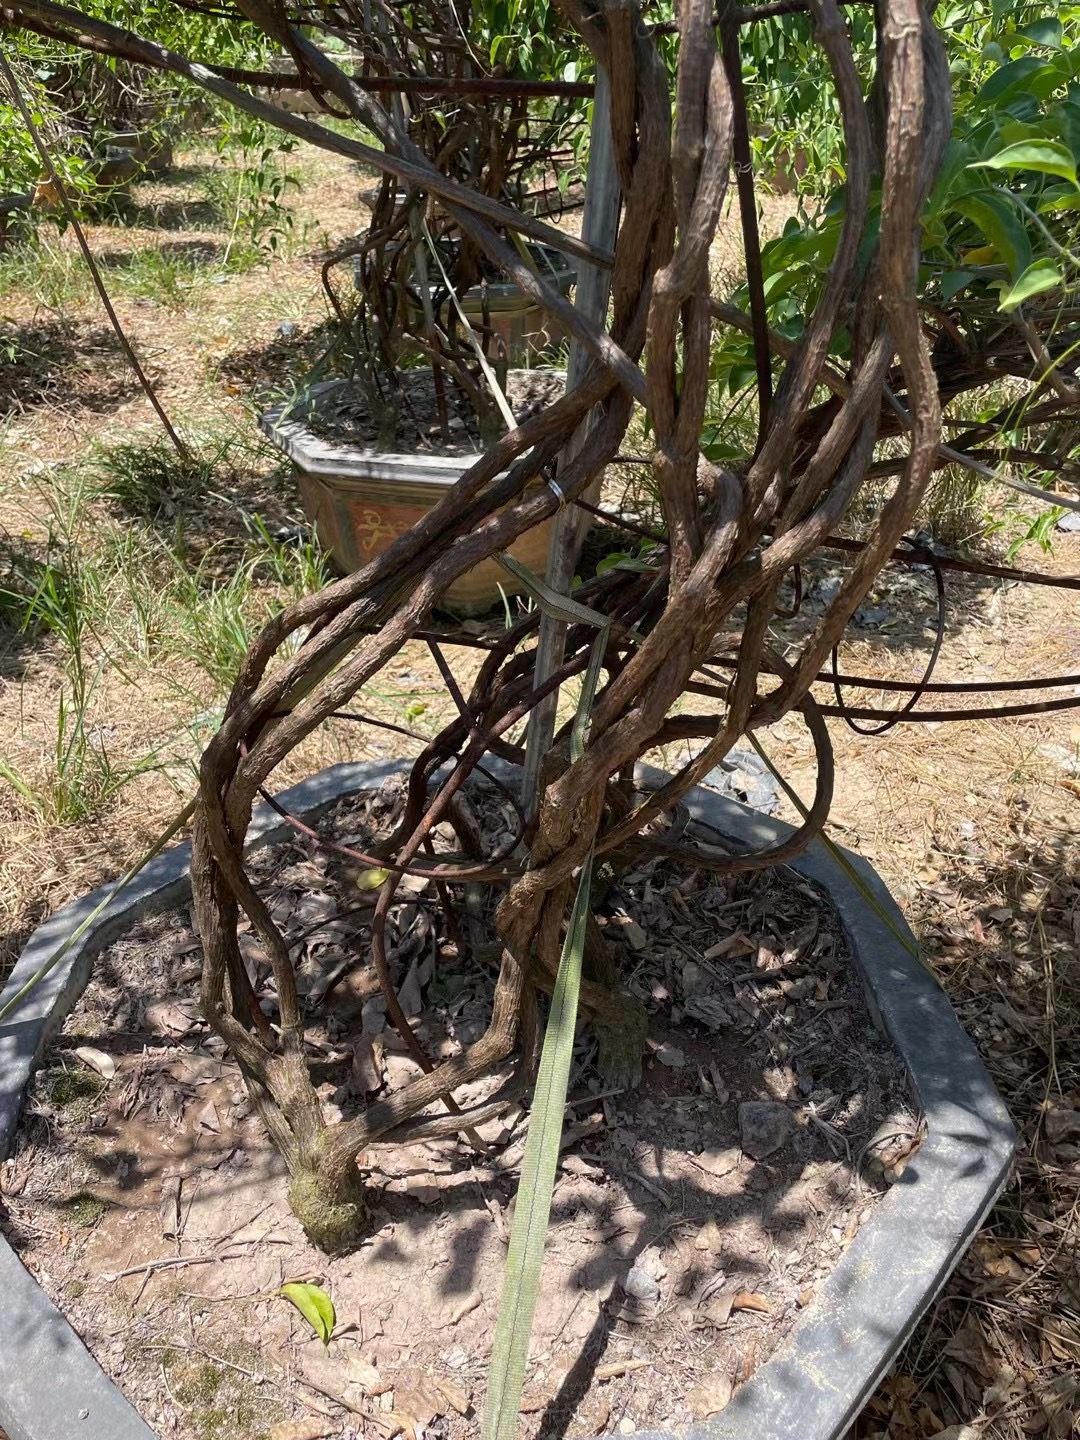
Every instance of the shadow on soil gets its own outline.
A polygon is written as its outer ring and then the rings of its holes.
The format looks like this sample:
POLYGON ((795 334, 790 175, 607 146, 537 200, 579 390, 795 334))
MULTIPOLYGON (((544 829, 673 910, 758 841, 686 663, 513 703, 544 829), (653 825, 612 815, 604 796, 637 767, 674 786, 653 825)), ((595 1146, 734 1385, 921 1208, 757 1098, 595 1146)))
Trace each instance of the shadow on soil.
POLYGON ((212 440, 194 449, 191 461, 181 459, 166 441, 108 447, 101 455, 95 475, 103 497, 118 516, 153 533, 189 571, 202 565, 208 585, 234 577, 236 562, 261 542, 260 525, 275 539, 298 544, 308 538, 308 527, 303 523, 299 495, 290 467, 272 464, 278 456, 253 435, 251 444, 223 442, 216 449, 212 440))
MULTIPOLYGON (((836 1202, 849 1202, 856 1172, 871 1186, 863 1162, 873 1110, 855 1111, 852 1121, 839 1120, 827 1145, 813 1125, 800 1127, 789 1151, 755 1164, 742 1155, 725 1185, 687 1159, 685 1106, 711 1105, 715 1115, 700 1146, 739 1150, 738 1100, 765 1097, 763 1064, 792 1071, 791 1104, 823 1087, 844 1095, 864 1093, 871 1082, 864 1051, 872 1032, 861 1010, 834 1022, 837 1007, 796 1001, 765 1011, 759 1024, 766 1051, 752 1051, 738 1028, 727 1029, 720 1044, 691 1025, 669 1032, 671 998, 682 981, 663 978, 675 952, 666 947, 647 972, 652 982, 651 1025, 653 1040, 679 1044, 686 1057, 680 1068, 652 1063, 639 1090, 622 1093, 608 1122, 584 1125, 557 1185, 548 1236, 564 1286, 596 1313, 590 1324, 545 1339, 570 1365, 541 1407, 538 1434, 545 1440, 563 1440, 615 1333, 658 1358, 641 1380, 681 1405, 684 1365, 664 1375, 662 1359, 674 1342, 696 1371, 719 1370, 745 1381, 768 1352, 779 1314, 737 1313, 714 1331, 694 1307, 702 1283, 722 1270, 738 1279, 740 1290, 767 1292, 825 1236, 834 1266, 836 1202), (661 1309, 627 1321, 620 1284, 641 1252, 661 1241, 671 1269, 661 1309), (703 1101, 697 1078, 719 1051, 729 1095, 717 1102, 703 1101), (828 1179, 815 1201, 802 1186, 811 1155, 828 1168, 828 1179), (720 1254, 696 1247, 695 1238, 709 1219, 717 1219, 725 1239, 720 1254), (585 1215, 591 1240, 559 1250, 560 1230, 585 1215), (617 1176, 631 1197, 629 1204, 610 1182, 617 1176)), ((177 1139, 193 1102, 161 1073, 180 1064, 214 1065, 214 1053, 193 1008, 199 949, 184 915, 139 941, 139 958, 118 949, 98 958, 94 983, 103 1001, 86 1030, 70 1023, 50 1058, 27 1135, 77 1154, 119 1206, 157 1208, 163 1172, 177 1159, 174 1144, 134 1146, 120 1094, 119 1082, 107 1112, 93 1119, 93 1099, 106 1091, 96 1077, 83 1075, 87 1096, 49 1089, 77 1073, 71 1051, 82 1042, 105 1048, 138 1084, 134 1097, 151 1127, 177 1139), (173 1006, 171 1039, 149 1039, 144 1019, 148 1000, 173 1006), (89 1106, 79 1123, 62 1137, 56 1104, 86 1100, 89 1106)), ((371 1231, 353 1267, 385 1261, 439 1270, 439 1294, 462 1299, 484 1284, 485 1324, 493 1310, 490 1268, 479 1274, 480 1246, 491 1242, 494 1200, 505 1218, 517 1186, 517 1166, 451 1146, 456 1155, 433 1204, 385 1188, 374 1197, 371 1231)), ((266 1138, 244 1141, 244 1162, 233 1175, 226 1157, 213 1183, 240 1187, 249 1205, 265 1201, 261 1186, 277 1174, 266 1138)), ((339 1032, 347 1039, 358 1031, 362 990, 347 987, 364 973, 363 925, 354 920, 357 942, 345 947, 353 956, 319 1014, 341 1003, 339 1032)), ((580 1040, 572 1094, 578 1119, 600 1109, 588 1030, 580 1040)), ((785 927, 801 912, 775 909, 780 891, 772 876, 745 881, 758 916, 782 914, 785 927)), ((744 954, 714 959, 730 1007, 736 979, 753 965, 744 954)), ((352 1072, 327 1059, 316 1076, 327 1095, 352 1072)), ((242 1142, 227 1135, 221 1108, 221 1132, 205 1139, 217 1155, 242 1142)), ((469 969, 459 960, 439 963, 442 983, 469 969)), ((623 956, 625 974, 646 964, 645 950, 623 956)), ((919 1177, 917 1151, 900 1181, 901 1188, 919 1177)), ((308 850, 297 845, 289 862, 309 864, 308 850)), ((611 917, 622 900, 616 887, 605 902, 611 917)), ((736 1393, 729 1412, 735 1417, 750 1401, 736 1393)), ((255 950, 256 984, 266 970, 255 950)), ((788 1321, 796 1317, 795 1305, 783 1302, 788 1321)), ((414 1149, 421 1169, 434 1162, 414 1149)), ((833 995, 846 983, 840 966, 833 995)), ((377 1170, 377 1147, 366 1162, 377 1170)), ((816 1287, 823 1272, 810 1268, 816 1287)), ((223 1094, 236 1084, 226 1076, 223 1094)))
POLYGON ((160 245, 125 249, 110 248, 100 251, 96 257, 100 267, 106 270, 130 269, 135 263, 146 262, 152 255, 164 265, 178 264, 195 269, 216 265, 225 254, 225 245, 221 242, 202 239, 166 241, 160 245))
POLYGON ((6 352, 0 371, 0 417, 18 415, 37 408, 52 407, 61 413, 88 411, 99 413, 114 409, 134 395, 139 386, 110 327, 48 319, 16 324, 0 321, 0 348, 6 352))
MULTIPOLYGON (((568 1271, 565 1251, 557 1257, 568 1287, 575 1287, 593 1319, 585 1335, 545 1335, 539 1346, 555 1353, 561 1378, 542 1405, 535 1434, 543 1440, 564 1440, 603 1363, 621 1357, 632 1339, 636 1355, 658 1350, 654 1369, 643 1372, 646 1385, 662 1385, 671 1407, 679 1408, 694 1377, 720 1370, 736 1382, 749 1379, 772 1345, 760 1345, 780 1318, 738 1314, 721 1330, 693 1329, 692 1298, 721 1266, 732 1268, 741 1290, 768 1294, 776 1272, 771 1253, 784 1252, 805 1226, 808 1241, 820 1217, 786 1198, 767 1164, 754 1167, 738 1195, 719 1202, 715 1192, 687 1181, 684 1173, 667 1187, 667 1198, 658 1204, 656 1174, 632 1161, 622 1166, 622 1178, 635 1203, 628 1207, 607 1196, 605 1159, 598 1159, 595 1183, 563 1173, 557 1186, 548 1230, 554 1241, 560 1229, 585 1221, 592 1232, 614 1238, 577 1251, 568 1271), (662 1308, 641 1307, 640 1318, 629 1323, 619 1314, 625 1302, 620 1286, 637 1259, 676 1229, 682 1234, 679 1258, 702 1225, 719 1214, 724 1233, 737 1236, 747 1230, 764 1237, 764 1248, 756 1254, 739 1251, 720 1259, 703 1252, 680 1270, 676 1288, 664 1283, 662 1308), (678 1370, 692 1379, 683 1381, 664 1374, 665 1347, 672 1343, 671 1326, 690 1327, 678 1370)), ((442 1187, 434 1208, 408 1196, 383 1192, 371 1217, 371 1234, 357 1256, 361 1268, 366 1256, 385 1264, 396 1256, 409 1266, 429 1264, 442 1248, 438 1235, 451 1216, 455 1238, 440 1288, 443 1297, 465 1300, 478 1286, 477 1257, 492 1228, 491 1202, 507 1216, 518 1184, 514 1168, 481 1187, 464 1172, 459 1183, 442 1187)), ((154 1131, 175 1129, 183 1107, 150 1066, 145 1078, 159 1093, 146 1114, 149 1144, 117 1145, 111 1125, 99 1126, 83 1156, 98 1176, 42 1214, 47 1223, 62 1225, 82 1206, 89 1212, 83 1223, 93 1225, 107 1204, 156 1206, 160 1179, 185 1158, 182 1145, 155 1149, 154 1131)), ((236 1138, 221 1136, 195 1163, 223 1166, 222 1179, 253 1213, 260 1214, 270 1196, 283 1190, 281 1167, 272 1151, 247 1149, 244 1168, 229 1176, 229 1155, 236 1138)), ((632 1124, 641 1147, 663 1158, 671 1134, 667 1127, 632 1124)), ((730 1420, 741 1416, 751 1435, 757 1422, 748 1392, 737 1391, 726 1414, 730 1420)), ((843 1200, 855 1177, 842 1160, 837 1165, 834 1199, 843 1200)), ((64 1098, 67 1105, 91 1104, 103 1087, 95 1078, 86 1093, 64 1098)), ((791 1389, 808 1384, 808 1373, 781 1357, 777 1363, 791 1366, 791 1389)), ((917 1155, 900 1184, 911 1183, 919 1176, 917 1155)), ((484 1274, 486 1310, 493 1314, 490 1274, 484 1274)), ((852 1276, 837 1295, 838 1306, 860 1277, 852 1276)), ((603 1140, 586 1151, 604 1157, 603 1140)), ((141 1049, 144 1038, 131 1034, 130 1046, 141 1049)), ((46 1112, 30 1128, 52 1124, 46 1112)), ((70 1035, 65 1050, 84 1037, 70 1035)), ((117 1054, 116 1035, 105 1043, 117 1054)), ((858 1347, 853 1343, 850 1361, 857 1363, 858 1347)), ((101 1036, 90 1036, 88 1043, 101 1045, 101 1036)), ((188 1050, 183 1040, 173 1057, 188 1050)))
POLYGON ((113 215, 121 225, 135 228, 174 231, 197 229, 202 231, 220 229, 224 222, 220 207, 210 200, 195 198, 166 198, 146 201, 137 196, 125 195, 117 198, 113 205, 113 215))
MULTIPOLYGON (((872 592, 861 605, 843 635, 840 672, 850 674, 877 674, 914 682, 920 680, 937 632, 938 600, 934 572, 927 566, 911 566, 895 561, 882 571, 872 592), (879 651, 895 658, 896 664, 884 663, 879 651), (865 659, 850 647, 865 649, 865 659)), ((949 673, 949 642, 962 633, 993 627, 1006 586, 995 578, 944 571, 944 638, 938 679, 949 673)), ((788 645, 802 642, 820 618, 850 568, 852 556, 817 553, 803 569, 804 597, 796 617, 775 623, 775 631, 788 645)), ((907 698, 855 687, 846 687, 842 693, 846 705, 892 708, 907 698)), ((952 697, 931 695, 920 701, 920 709, 945 709, 956 702, 952 697)), ((788 606, 792 598, 788 585, 779 604, 788 606)))
POLYGON ((264 405, 293 391, 308 379, 312 370, 339 342, 340 331, 339 322, 329 319, 308 328, 287 326, 266 343, 230 352, 219 362, 218 373, 236 386, 245 390, 255 404, 264 405))
MULTIPOLYGON (((211 161, 203 163, 174 164, 153 177, 150 182, 155 189, 167 189, 172 187, 191 186, 201 181, 214 167, 211 161)), ((144 184, 149 182, 142 181, 137 183, 144 184)))
POLYGON ((26 608, 33 594, 29 578, 29 567, 34 563, 22 546, 0 532, 0 684, 6 681, 17 681, 23 675, 28 658, 35 646, 36 636, 25 624, 26 608))
POLYGON ((940 834, 941 876, 920 905, 922 944, 1004 1098, 1019 1133, 1015 1173, 979 1235, 863 1413, 853 1433, 861 1440, 886 1435, 918 1440, 974 1425, 982 1434, 1012 1440, 1028 1434, 1071 1435, 1080 1419, 1080 1266, 1070 1237, 1075 1224, 1075 1177, 1080 1157, 1080 847, 1067 798, 1055 816, 1016 809, 1008 831, 990 854, 953 833, 940 834))

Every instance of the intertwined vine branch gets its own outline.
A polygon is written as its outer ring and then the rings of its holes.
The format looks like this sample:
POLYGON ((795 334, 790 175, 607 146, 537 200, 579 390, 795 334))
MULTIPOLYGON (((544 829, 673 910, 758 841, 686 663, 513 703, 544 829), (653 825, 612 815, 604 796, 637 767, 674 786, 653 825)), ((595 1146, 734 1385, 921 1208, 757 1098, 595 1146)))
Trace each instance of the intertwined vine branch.
MULTIPOLYGON (((551 987, 574 874, 592 851, 612 866, 660 853, 725 873, 773 864, 804 846, 825 822, 833 781, 828 734, 810 689, 855 611, 906 532, 939 458, 941 401, 916 292, 919 215, 950 136, 950 88, 942 44, 921 0, 880 0, 877 76, 871 98, 864 95, 837 0, 809 0, 816 37, 828 61, 845 128, 847 188, 843 227, 813 315, 779 366, 755 305, 762 422, 756 450, 740 468, 709 463, 699 449, 715 326, 732 318, 709 294, 709 256, 746 117, 737 85, 738 13, 721 14, 722 55, 709 0, 681 0, 674 103, 666 67, 636 6, 623 0, 560 0, 562 12, 610 80, 611 124, 624 205, 613 258, 598 254, 496 198, 470 192, 434 166, 395 117, 328 57, 273 0, 238 0, 245 16, 282 44, 317 90, 385 147, 333 140, 439 204, 467 244, 557 315, 591 357, 581 385, 495 442, 439 505, 365 568, 292 605, 262 630, 238 674, 221 727, 203 756, 192 875, 205 958, 202 999, 207 1019, 236 1056, 258 1109, 292 1171, 291 1201, 313 1237, 330 1246, 349 1236, 363 1207, 357 1157, 370 1142, 462 1131, 527 1085, 536 1049, 536 991, 551 987), (558 491, 572 504, 615 457, 636 405, 646 411, 665 534, 646 573, 613 570, 575 593, 605 624, 604 672, 583 754, 571 764, 565 732, 545 758, 537 806, 514 854, 483 857, 460 814, 459 793, 487 755, 519 760, 518 730, 545 693, 584 671, 598 628, 582 619, 569 626, 562 663, 540 688, 533 677, 537 615, 523 617, 489 653, 457 716, 416 759, 403 817, 389 845, 361 861, 388 867, 373 918, 372 950, 391 1016, 426 1073, 356 1118, 328 1127, 307 1070, 302 1013, 287 945, 246 872, 242 852, 254 802, 284 758, 420 634, 456 578, 553 514, 560 501, 546 478, 585 419, 588 434, 559 472, 558 491), (392 988, 385 928, 402 874, 418 871, 442 879, 483 879, 504 889, 496 920, 503 950, 491 1022, 482 1038, 437 1066, 421 1053, 392 988), (818 758, 818 787, 806 821, 787 844, 758 855, 732 855, 684 838, 664 820, 671 806, 745 735, 795 709, 806 718, 818 758), (885 382, 906 411, 896 480, 838 592, 797 650, 781 659, 767 643, 786 577, 828 541, 872 472, 875 444, 889 422, 885 382), (518 232, 612 266, 608 326, 591 326, 523 260, 507 237, 518 232), (644 753, 685 730, 676 706, 706 676, 721 702, 697 755, 652 796, 635 794, 632 768, 644 753), (273 1023, 259 1010, 239 954, 236 924, 245 912, 271 963, 278 1001, 273 1023), (514 1076, 478 1113, 457 1111, 454 1090, 517 1053, 514 1076), (434 863, 424 843, 441 821, 458 827, 462 857, 434 863), (866 225, 874 176, 881 175, 881 229, 871 247, 866 225), (839 376, 828 353, 841 326, 851 334, 850 366, 839 376)), ((619 985, 595 932, 581 1000, 600 1038, 602 1061, 616 1082, 631 1081, 640 1060, 644 1012, 619 985)), ((181 72, 261 114, 273 109, 215 75, 130 36, 126 53, 181 72)), ((73 13, 47 0, 25 0, 19 11, 55 34, 72 35, 73 13)), ((110 26, 80 21, 96 45, 120 45, 110 26)), ((290 116, 279 122, 298 134, 311 124, 290 116)))
MULTIPOLYGON (((679 854, 723 872, 773 863, 782 855, 732 856, 664 836, 662 813, 746 733, 797 707, 807 716, 818 753, 821 780, 810 818, 782 852, 790 855, 823 823, 832 784, 828 737, 809 692, 823 662, 907 527, 933 470, 939 438, 939 397, 916 301, 917 217, 948 138, 950 118, 940 41, 915 0, 892 0, 883 10, 880 64, 887 97, 883 130, 876 138, 835 0, 815 0, 814 17, 844 114, 849 180, 844 230, 812 321, 782 370, 758 450, 744 474, 707 463, 699 453, 713 328, 708 259, 728 184, 735 120, 731 88, 705 0, 682 5, 674 116, 664 67, 637 14, 627 6, 564 0, 564 10, 610 78, 615 152, 625 200, 613 267, 610 326, 586 337, 594 357, 580 388, 501 438, 429 516, 368 567, 282 614, 256 642, 234 689, 225 723, 205 754, 194 870, 199 921, 207 958, 203 1000, 212 1022, 233 1049, 292 1168, 294 1202, 311 1230, 329 1241, 354 1220, 356 1155, 373 1140, 460 1130, 479 1116, 431 1113, 432 1106, 518 1049, 517 1086, 525 1084, 536 1043, 535 989, 551 986, 573 876, 592 847, 615 862, 644 853, 679 854), (506 886, 496 919, 503 950, 491 1024, 483 1038, 437 1067, 418 1053, 426 1073, 405 1090, 337 1127, 325 1126, 307 1074, 300 1009, 287 947, 243 868, 242 845, 253 801, 283 757, 357 692, 420 629, 455 578, 552 513, 558 501, 540 481, 581 421, 592 414, 587 440, 559 475, 562 494, 576 498, 617 452, 636 400, 646 406, 654 442, 653 469, 668 535, 652 575, 610 573, 580 597, 609 620, 605 672, 583 756, 571 765, 563 735, 549 754, 525 863, 463 861, 456 874, 486 875, 506 886), (880 423, 888 367, 899 367, 911 416, 910 445, 902 473, 844 584, 797 656, 782 663, 765 642, 784 576, 826 540, 865 481, 880 423), (662 790, 642 801, 622 783, 640 756, 665 738, 673 708, 741 611, 745 616, 732 652, 737 666, 712 738, 662 790), (820 381, 832 335, 841 323, 854 335, 850 382, 816 444, 797 453, 792 439, 820 381), (277 1033, 269 1043, 245 985, 236 942, 237 909, 246 911, 272 962, 279 1005, 277 1033), (874 170, 881 163, 885 198, 877 254, 860 272, 859 254, 874 170), (282 645, 302 625, 311 633, 291 659, 282 645)), ((373 954, 391 1013, 414 1053, 419 1050, 390 985, 385 928, 401 876, 410 866, 429 872, 423 845, 435 824, 454 819, 454 798, 486 754, 518 755, 509 737, 534 704, 530 616, 491 651, 457 717, 417 760, 406 813, 383 862, 391 867, 373 917, 373 954)), ((641 1051, 643 1016, 597 954, 582 992, 611 1074, 631 1078, 641 1051)), ((424 164, 393 120, 299 38, 298 54, 334 95, 399 156, 424 164)), ((585 622, 571 627, 556 684, 583 670, 595 632, 585 622)), ((499 263, 504 242, 476 214, 460 209, 455 217, 478 248, 499 263)))

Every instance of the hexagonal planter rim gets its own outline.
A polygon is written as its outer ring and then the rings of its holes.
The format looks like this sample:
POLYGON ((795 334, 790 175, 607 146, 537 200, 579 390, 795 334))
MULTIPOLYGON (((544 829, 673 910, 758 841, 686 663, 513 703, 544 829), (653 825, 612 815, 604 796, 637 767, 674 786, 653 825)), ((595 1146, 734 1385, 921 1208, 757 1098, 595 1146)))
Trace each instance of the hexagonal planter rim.
MULTIPOLYGON (((832 855, 820 842, 788 866, 826 891, 840 917, 872 1008, 904 1061, 926 1117, 929 1133, 899 1182, 882 1198, 783 1345, 739 1391, 721 1414, 678 1435, 677 1440, 830 1440, 844 1434, 976 1232, 1007 1179, 1016 1134, 1000 1097, 944 993, 920 960, 913 936, 880 878, 864 859, 844 850, 832 855)), ((90 1440, 154 1440, 153 1433, 95 1361, 1 1236, 0 1279, 6 1298, 0 1354, 0 1422, 13 1440, 83 1436, 90 1440)), ((32 1070, 86 985, 94 955, 146 914, 174 907, 190 895, 189 846, 184 843, 158 857, 88 925, 63 958, 0 1030, 0 1158, 6 1156, 17 1130, 23 1095, 32 1070)), ((278 803, 311 820, 346 796, 406 770, 404 760, 337 765, 282 793, 278 803)), ((743 846, 761 847, 790 834, 790 827, 700 787, 687 797, 691 816, 743 846)), ((107 885, 56 913, 33 934, 2 993, 5 1004, 111 892, 107 885)), ((248 833, 250 847, 279 842, 292 832, 276 813, 261 806, 248 833)), ((669 1432, 638 1432, 642 1440, 676 1440, 669 1432)), ((642 785, 655 786, 665 777, 645 768, 642 785)))
MULTIPOLYGON (((484 452, 474 449, 458 455, 412 454, 334 442, 317 435, 306 422, 313 409, 347 381, 332 380, 310 385, 297 396, 265 411, 257 422, 265 435, 291 462, 298 473, 304 509, 324 545, 346 573, 380 552, 374 548, 366 558, 352 507, 367 504, 375 520, 403 531, 438 500, 484 452)), ((499 602, 501 596, 521 593, 523 585, 493 559, 486 559, 455 581, 446 596, 447 607, 464 614, 482 611, 499 602)), ((509 548, 519 561, 541 572, 546 562, 550 533, 550 520, 524 532, 509 548)), ((566 374, 546 367, 533 367, 540 373, 566 374)))
POLYGON ((289 458, 314 474, 331 476, 341 474, 361 480, 379 478, 387 471, 392 479, 439 489, 460 476, 464 469, 481 457, 482 451, 469 451, 455 455, 421 454, 364 447, 322 439, 305 422, 313 407, 349 382, 342 379, 332 379, 307 386, 296 396, 271 407, 258 418, 259 429, 289 458))

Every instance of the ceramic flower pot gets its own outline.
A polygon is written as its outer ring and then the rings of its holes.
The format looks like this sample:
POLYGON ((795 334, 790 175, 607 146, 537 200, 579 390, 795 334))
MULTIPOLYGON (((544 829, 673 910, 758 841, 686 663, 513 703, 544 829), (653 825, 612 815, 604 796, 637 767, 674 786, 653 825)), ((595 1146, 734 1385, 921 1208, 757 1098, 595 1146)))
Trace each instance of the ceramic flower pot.
MULTIPOLYGON (((461 298, 462 310, 479 335, 488 337, 489 352, 514 364, 527 363, 548 348, 567 339, 565 328, 512 281, 498 279, 471 286, 461 298)), ((541 277, 566 297, 577 280, 577 270, 574 262, 551 246, 530 242, 527 247, 531 259, 541 277)), ((428 278, 437 312, 448 321, 453 307, 436 265, 429 265, 428 278)), ((455 246, 449 242, 443 245, 443 262, 449 271, 455 246)), ((412 321, 419 321, 419 311, 411 314, 412 321)), ((354 272, 359 282, 359 266, 354 272)))
MULTIPOLYGON (((442 455, 435 453, 408 454, 335 442, 316 434, 310 423, 315 408, 343 383, 337 381, 313 387, 301 401, 273 408, 260 418, 260 429, 293 463, 305 512, 314 525, 321 545, 329 551, 337 567, 347 574, 364 566, 422 518, 447 492, 480 455, 478 450, 442 455)), ((521 593, 522 585, 496 560, 486 560, 462 576, 448 591, 448 603, 461 614, 476 614, 499 602, 501 595, 521 593)), ((542 574, 547 564, 550 521, 525 532, 510 548, 513 555, 534 572, 542 574)))

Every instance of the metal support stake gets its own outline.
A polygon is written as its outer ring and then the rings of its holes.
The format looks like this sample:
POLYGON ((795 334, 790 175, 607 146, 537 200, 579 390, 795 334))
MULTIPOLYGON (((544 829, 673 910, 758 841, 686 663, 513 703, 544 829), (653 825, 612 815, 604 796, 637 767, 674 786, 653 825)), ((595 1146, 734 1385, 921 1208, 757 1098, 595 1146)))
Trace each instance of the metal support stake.
MULTIPOLYGON (((610 251, 614 249, 619 217, 620 189, 613 153, 610 123, 608 75, 600 68, 596 83, 581 239, 610 251)), ((569 594, 585 526, 583 517, 571 507, 561 507, 553 518, 546 575, 546 584, 561 594, 569 594)), ((527 813, 533 817, 539 804, 538 787, 542 760, 552 745, 559 699, 557 691, 546 697, 531 712, 527 733, 523 798, 527 813)), ((610 272, 580 260, 574 305, 586 320, 601 327, 605 326, 610 289, 610 272)), ((535 684, 540 685, 559 667, 564 654, 565 624, 544 613, 540 620, 535 669, 535 684)), ((579 386, 591 359, 585 348, 575 339, 571 346, 567 375, 567 391, 579 386)), ((592 416, 585 417, 559 456, 558 473, 576 456, 589 430, 592 416)))

